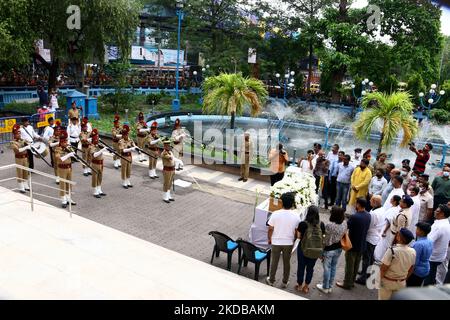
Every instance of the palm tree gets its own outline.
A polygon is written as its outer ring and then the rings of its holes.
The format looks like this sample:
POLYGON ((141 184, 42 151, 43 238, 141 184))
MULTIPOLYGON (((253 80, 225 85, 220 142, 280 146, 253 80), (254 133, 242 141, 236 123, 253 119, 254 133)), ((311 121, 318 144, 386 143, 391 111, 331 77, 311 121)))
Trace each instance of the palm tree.
POLYGON ((413 109, 413 104, 411 101, 411 95, 407 92, 396 92, 389 94, 378 92, 374 92, 366 94, 362 101, 362 106, 365 110, 362 113, 359 119, 355 122, 354 127, 357 138, 362 139, 369 139, 372 129, 377 121, 381 120, 382 124, 381 135, 378 148, 378 154, 381 153, 382 147, 388 147, 397 136, 402 129, 403 131, 403 137, 400 146, 405 147, 416 135, 418 131, 418 122, 412 117, 413 109))
POLYGON ((249 106, 252 117, 259 114, 268 95, 268 93, 263 83, 259 80, 251 78, 244 78, 241 73, 233 74, 222 73, 220 75, 208 78, 203 85, 203 90, 206 94, 204 99, 203 110, 206 113, 226 114, 231 115, 230 129, 234 129, 235 123, 235 116, 242 114, 244 107, 249 106))

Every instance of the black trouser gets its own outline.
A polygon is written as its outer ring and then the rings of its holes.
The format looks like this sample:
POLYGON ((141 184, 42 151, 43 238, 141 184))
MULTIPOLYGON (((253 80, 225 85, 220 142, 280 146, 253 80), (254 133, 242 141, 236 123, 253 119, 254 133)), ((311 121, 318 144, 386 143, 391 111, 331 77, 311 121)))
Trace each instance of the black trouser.
POLYGON ((317 195, 318 193, 318 192, 320 185, 320 178, 322 177, 318 176, 315 175, 315 177, 314 175, 315 179, 316 190, 315 191, 317 195))
POLYGON ((328 193, 330 197, 331 201, 331 204, 334 205, 336 200, 337 192, 337 176, 332 176, 330 180, 328 193))
POLYGON ((374 252, 376 245, 374 245, 368 242, 366 242, 366 250, 363 252, 362 257, 362 268, 361 275, 360 279, 364 281, 367 279, 367 270, 370 265, 373 265, 374 261, 374 252))
POLYGON ((407 287, 421 287, 426 277, 420 277, 416 275, 414 273, 407 279, 406 284, 407 282, 407 287))
POLYGON ((424 279, 424 284, 425 286, 432 285, 436 284, 436 278, 437 270, 438 266, 443 262, 436 262, 430 261, 430 272, 428 276, 424 279))
POLYGON ((271 186, 272 186, 277 182, 282 180, 284 176, 284 172, 280 172, 282 173, 277 173, 270 176, 271 186))
POLYGON ((34 169, 34 158, 33 154, 31 150, 27 150, 28 157, 29 167, 30 169, 34 169))

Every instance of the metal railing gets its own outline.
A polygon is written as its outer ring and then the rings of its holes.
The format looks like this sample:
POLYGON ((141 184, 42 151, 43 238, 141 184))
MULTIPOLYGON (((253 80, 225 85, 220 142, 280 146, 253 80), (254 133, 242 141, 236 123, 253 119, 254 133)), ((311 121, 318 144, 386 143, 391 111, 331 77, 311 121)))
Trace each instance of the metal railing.
MULTIPOLYGON (((72 192, 72 187, 77 183, 72 181, 60 178, 56 176, 49 174, 33 169, 16 164, 13 164, 0 167, 0 171, 11 169, 19 169, 27 171, 29 173, 28 178, 28 182, 30 190, 29 192, 31 208, 32 213, 34 210, 34 196, 36 195, 55 200, 59 200, 61 199, 43 194, 41 194, 33 191, 33 184, 45 187, 51 189, 60 191, 60 188, 56 188, 48 185, 36 182, 33 182, 31 172, 41 176, 51 179, 55 181, 59 180, 59 183, 65 183, 70 184, 69 191, 64 191, 68 194, 69 198, 68 204, 70 217, 72 217, 72 196, 71 198, 72 192)), ((17 180, 17 177, 13 177, 11 178, 7 178, 0 181, 0 183, 12 180, 17 180)), ((26 181, 21 179, 19 180, 26 181)))

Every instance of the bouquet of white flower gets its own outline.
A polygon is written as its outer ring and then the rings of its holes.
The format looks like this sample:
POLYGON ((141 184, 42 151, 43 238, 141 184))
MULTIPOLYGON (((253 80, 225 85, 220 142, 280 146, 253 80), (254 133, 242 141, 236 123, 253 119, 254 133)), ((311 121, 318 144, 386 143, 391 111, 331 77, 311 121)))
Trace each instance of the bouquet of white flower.
POLYGON ((306 173, 299 173, 287 172, 282 180, 274 184, 271 188, 271 192, 270 196, 276 199, 280 199, 282 194, 289 192, 295 192, 295 200, 297 208, 305 208, 311 205, 316 205, 318 201, 318 197, 315 191, 315 181, 314 177, 310 174, 306 173))

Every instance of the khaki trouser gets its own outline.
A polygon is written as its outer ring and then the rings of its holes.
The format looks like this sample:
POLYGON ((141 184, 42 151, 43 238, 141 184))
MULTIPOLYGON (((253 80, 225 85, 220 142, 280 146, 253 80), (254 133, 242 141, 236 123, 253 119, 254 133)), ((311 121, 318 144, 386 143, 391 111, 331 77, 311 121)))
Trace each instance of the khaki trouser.
POLYGON ((380 288, 378 292, 378 299, 381 300, 389 300, 394 293, 406 287, 406 281, 393 281, 382 278, 380 284, 380 288))
MULTIPOLYGON (((59 176, 61 179, 70 180, 72 179, 72 168, 66 169, 59 168, 58 170, 59 176)), ((69 195, 70 186, 71 185, 60 180, 60 186, 59 184, 60 190, 60 195, 61 197, 67 195, 69 195)))
MULTIPOLYGON (((17 167, 16 172, 17 182, 22 183, 20 182, 24 182, 27 180, 28 180, 28 175, 29 175, 28 171, 22 169, 18 169, 17 167), (24 179, 25 181, 23 181, 24 179)), ((28 158, 15 158, 15 163, 22 166, 27 167, 28 167, 28 158)))
POLYGON ((137 140, 137 146, 141 149, 143 149, 145 140, 147 138, 143 137, 139 137, 138 135, 137 140))
POLYGON ((131 175, 131 164, 132 158, 130 157, 125 157, 131 162, 126 161, 123 159, 121 159, 121 178, 122 180, 129 179, 131 175))
POLYGON ((158 152, 153 150, 147 149, 146 151, 153 156, 157 158, 150 157, 149 155, 149 170, 151 170, 156 169, 157 161, 158 160, 157 157, 159 156, 158 152))
POLYGON ((249 156, 247 155, 245 155, 245 161, 242 165, 241 163, 240 172, 240 174, 242 178, 247 179, 249 178, 249 171, 250 167, 249 162, 249 156))
POLYGON ((163 171, 164 184, 163 185, 163 191, 166 192, 170 190, 172 185, 172 182, 174 175, 175 172, 173 171, 163 171))
POLYGON ((102 182, 103 169, 103 165, 97 164, 92 163, 91 165, 93 169, 97 170, 98 171, 98 175, 94 170, 92 173, 92 182, 91 186, 94 188, 100 186, 101 186, 102 182))
POLYGON ((58 173, 58 168, 57 161, 55 157, 55 155, 54 148, 50 148, 50 154, 52 161, 53 165, 54 173, 55 176, 59 176, 58 173))
POLYGON ((281 254, 283 255, 283 280, 282 278, 283 283, 287 283, 289 279, 290 271, 290 264, 291 252, 294 245, 272 245, 271 256, 272 261, 270 268, 270 282, 275 282, 275 278, 278 266, 279 259, 281 254))
POLYGON ((174 153, 175 158, 180 159, 183 157, 183 143, 181 142, 178 144, 174 144, 173 148, 172 149, 173 155, 174 153))
MULTIPOLYGON (((115 151, 120 154, 119 146, 118 142, 113 142, 112 144, 114 151, 115 151)), ((113 159, 114 161, 118 159, 120 158, 115 155, 113 155, 113 159)))
MULTIPOLYGON (((88 148, 86 148, 82 147, 82 159, 86 161, 88 163, 89 163, 88 158, 88 148)), ((83 164, 83 168, 86 168, 85 164, 84 166, 83 164)))

